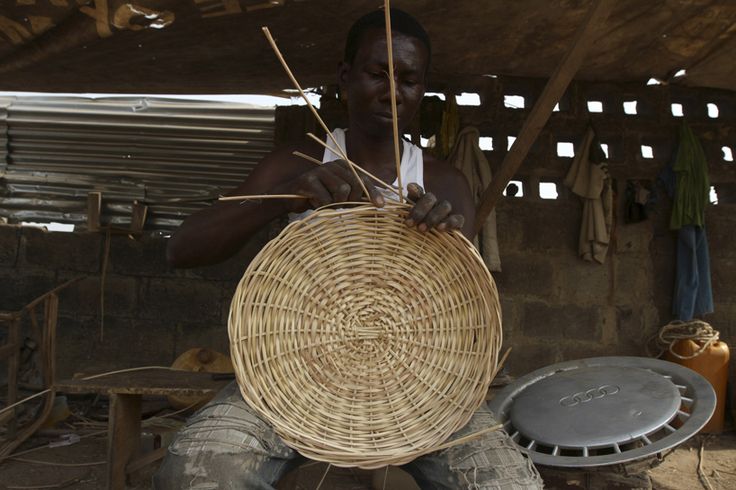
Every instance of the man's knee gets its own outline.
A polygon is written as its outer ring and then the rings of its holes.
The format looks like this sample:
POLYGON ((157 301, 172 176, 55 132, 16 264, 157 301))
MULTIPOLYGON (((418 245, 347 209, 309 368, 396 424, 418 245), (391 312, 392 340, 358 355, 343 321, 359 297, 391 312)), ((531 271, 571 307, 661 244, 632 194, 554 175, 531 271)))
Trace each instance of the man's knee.
POLYGON ((521 453, 506 434, 500 430, 469 443, 452 448, 447 451, 448 469, 460 488, 468 488, 488 490, 505 489, 542 489, 542 480, 530 459, 521 453))
POLYGON ((269 489, 285 470, 288 463, 296 457, 296 453, 283 442, 268 424, 257 416, 245 403, 239 395, 236 386, 232 385, 223 390, 216 398, 189 419, 169 447, 166 457, 154 479, 155 489, 189 488, 196 489, 269 489))
POLYGON ((244 451, 236 453, 218 453, 210 451, 203 451, 196 454, 186 455, 168 454, 158 471, 154 476, 153 487, 157 490, 191 489, 204 490, 235 490, 256 489, 260 490, 273 489, 272 485, 281 477, 288 461, 283 459, 273 458, 254 452, 244 451))

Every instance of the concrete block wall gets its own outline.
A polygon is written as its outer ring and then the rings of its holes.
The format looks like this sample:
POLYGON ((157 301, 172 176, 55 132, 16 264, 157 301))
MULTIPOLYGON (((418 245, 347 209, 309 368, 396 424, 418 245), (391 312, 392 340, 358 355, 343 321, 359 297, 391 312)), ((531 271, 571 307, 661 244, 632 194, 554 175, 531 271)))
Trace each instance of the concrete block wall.
POLYGON ((168 266, 165 260, 166 239, 158 236, 146 236, 135 239, 120 235, 111 237, 110 255, 104 286, 104 328, 101 324, 101 282, 105 243, 105 234, 85 232, 48 232, 40 228, 0 225, 0 311, 16 311, 48 290, 74 277, 83 276, 83 279, 60 293, 59 323, 57 329, 57 377, 67 377, 79 372, 89 373, 145 365, 170 365, 179 354, 192 347, 209 347, 227 353, 228 345, 226 326, 230 299, 246 266, 268 239, 270 231, 266 230, 245 247, 239 255, 220 265, 190 270, 177 270, 168 266))
MULTIPOLYGON (((707 210, 716 312, 707 318, 733 347, 736 336, 736 250, 730 242, 736 231, 736 165, 723 159, 721 145, 736 149, 736 100, 734 94, 720 91, 621 85, 575 83, 571 86, 516 177, 524 183, 524 197, 502 199, 498 207, 498 230, 503 271, 496 274, 504 316, 505 345, 514 347, 508 366, 517 375, 556 361, 599 355, 642 355, 645 340, 671 319, 670 309, 675 263, 675 238, 668 228, 670 202, 661 195, 649 220, 636 224, 623 224, 623 196, 627 179, 653 180, 674 151, 680 120, 669 113, 672 100, 683 104, 685 116, 702 141, 710 160, 712 180, 721 201, 707 210), (558 185, 558 200, 539 199, 535 186, 541 181, 561 183, 572 159, 556 156, 557 141, 578 143, 590 121, 609 148, 611 170, 617 194, 616 225, 606 264, 585 263, 576 256, 582 204, 579 199, 558 185), (638 116, 623 114, 622 101, 637 99, 638 116), (603 101, 604 113, 588 113, 587 100, 603 101), (717 102, 721 115, 709 119, 704 104, 717 102), (643 159, 640 153, 641 143, 653 146, 654 159, 643 159)), ((60 375, 152 364, 169 364, 180 352, 198 345, 227 350, 226 324, 230 298, 246 265, 277 228, 265 231, 232 260, 215 267, 183 271, 170 269, 164 259, 166 238, 147 236, 134 240, 120 235, 112 238, 105 290, 104 338, 100 340, 100 282, 105 235, 89 233, 49 233, 34 229, 0 225, 0 310, 15 310, 52 287, 80 274, 88 277, 62 294, 57 352, 60 375)), ((460 107, 461 122, 478 126, 484 136, 494 137, 494 150, 485 153, 494 170, 506 154, 506 136, 516 135, 544 83, 537 80, 493 79, 460 79, 456 85, 432 88, 450 93, 478 92, 482 105, 460 107), (526 96, 526 109, 504 108, 503 95, 526 96)), ((331 121, 342 118, 336 100, 321 107, 331 121)), ((306 124, 303 117, 293 111, 279 112, 306 124)))
MULTIPOLYGON (((736 224, 736 165, 721 151, 724 146, 736 154, 736 95, 732 92, 637 84, 609 84, 573 82, 537 140, 514 179, 522 181, 524 197, 502 199, 497 208, 502 272, 496 274, 504 315, 505 344, 514 348, 508 364, 512 372, 518 375, 554 362, 598 355, 644 355, 646 341, 663 325, 672 319, 671 308, 675 269, 676 234, 669 230, 670 200, 655 182, 660 171, 675 155, 682 117, 673 116, 671 104, 681 104, 685 119, 699 138, 709 161, 711 183, 718 193, 719 203, 708 208, 706 218, 710 247, 715 313, 704 318, 721 332, 721 338, 736 348, 736 268, 736 253, 730 241, 736 224), (608 145, 609 163, 615 194, 615 226, 606 264, 584 262, 576 256, 582 207, 581 200, 561 184, 573 159, 557 155, 557 142, 571 142, 576 149, 588 126, 592 125, 602 143, 608 145), (624 198, 627 180, 641 180, 655 192, 657 200, 647 221, 634 224, 624 224, 624 198), (540 199, 538 189, 539 182, 556 183, 559 199, 540 199), (623 101, 637 101, 637 114, 625 114, 623 101), (602 102, 603 113, 588 111, 588 101, 602 102), (643 158, 640 145, 652 146, 653 158, 643 158), (719 117, 709 116, 708 103, 717 104, 719 117)), ((507 136, 516 136, 545 84, 535 80, 481 77, 464 78, 435 89, 449 95, 472 91, 480 95, 480 106, 459 106, 461 126, 472 125, 478 127, 482 136, 493 137, 493 150, 484 152, 494 171, 498 169, 507 152, 507 136), (525 97, 525 109, 505 108, 504 95, 519 95, 525 97)))

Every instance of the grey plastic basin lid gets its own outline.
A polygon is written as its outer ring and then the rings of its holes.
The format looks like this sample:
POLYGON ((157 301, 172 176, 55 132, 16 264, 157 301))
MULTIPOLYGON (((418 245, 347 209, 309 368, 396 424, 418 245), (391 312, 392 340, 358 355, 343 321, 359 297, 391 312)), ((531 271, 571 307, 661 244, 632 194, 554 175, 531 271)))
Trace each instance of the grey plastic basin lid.
POLYGON ((632 357, 600 357, 556 364, 538 370, 518 379, 496 395, 489 406, 516 444, 538 464, 565 467, 588 467, 620 463, 649 457, 680 444, 699 431, 711 417, 715 407, 715 393, 707 380, 693 371, 677 364, 655 359, 632 357))

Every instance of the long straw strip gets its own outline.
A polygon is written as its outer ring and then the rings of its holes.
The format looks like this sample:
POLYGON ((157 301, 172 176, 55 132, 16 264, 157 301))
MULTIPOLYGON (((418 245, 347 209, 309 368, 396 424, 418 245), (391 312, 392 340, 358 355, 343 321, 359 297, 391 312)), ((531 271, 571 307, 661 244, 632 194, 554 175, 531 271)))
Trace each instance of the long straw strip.
POLYGON ((322 477, 317 486, 315 490, 320 490, 321 487, 326 478, 328 473, 331 468, 332 465, 328 463, 328 464, 324 472, 322 477))
POLYGON ((323 162, 317 159, 298 151, 293 151, 292 154, 299 157, 316 164, 318 165, 322 165, 324 163, 323 162))
MULTIPOLYGON (((309 100, 287 64, 268 28, 264 26, 262 30, 277 57, 292 83, 299 93, 320 125, 332 141, 341 156, 348 162, 347 153, 339 145, 329 129, 309 100)), ((349 162, 351 169, 365 194, 366 199, 370 201, 370 195, 365 185, 358 175, 354 167, 355 164, 349 162)))
MULTIPOLYGON (((106 372, 81 378, 84 381, 98 378, 114 374, 146 370, 157 369, 175 371, 180 371, 177 369, 164 366, 143 366, 141 367, 130 368, 106 372)), ((15 407, 40 396, 48 393, 53 389, 49 388, 18 401, 0 410, 0 415, 10 410, 15 407)))
POLYGON ((388 56, 388 70, 393 130, 394 152, 396 168, 399 200, 403 203, 403 190, 402 185, 400 163, 401 159, 400 155, 397 112, 393 57, 392 52, 391 18, 390 7, 390 0, 384 0, 385 23, 386 31, 386 37, 388 56))
MULTIPOLYGON (((386 189, 391 191, 398 195, 400 194, 393 185, 390 185, 373 174, 364 169, 350 160, 346 160, 349 164, 353 166, 358 170, 382 185, 386 189)), ((325 142, 312 133, 307 133, 307 136, 326 148, 332 150, 325 142)))
POLYGON ((49 388, 35 394, 27 397, 12 404, 0 410, 0 415, 8 411, 9 411, 15 407, 20 405, 35 398, 39 397, 48 393, 52 390, 49 388))
POLYGON ((249 200, 272 199, 307 199, 307 196, 296 194, 266 194, 262 195, 250 195, 228 196, 219 197, 218 201, 242 201, 249 200))
POLYGON ((443 450, 463 444, 476 439, 491 432, 503 429, 503 424, 499 423, 480 430, 454 440, 451 440, 439 445, 432 447, 420 452, 413 454, 414 457, 418 457, 435 452, 443 450))
POLYGON ((498 373, 500 372, 504 365, 512 349, 511 345, 505 352, 502 356, 491 376, 490 378, 492 382, 493 381, 498 373))
POLYGON ((62 463, 30 459, 9 457, 9 460, 30 464, 51 466, 62 467, 83 467, 101 465, 107 464, 107 461, 99 461, 83 463, 62 463))

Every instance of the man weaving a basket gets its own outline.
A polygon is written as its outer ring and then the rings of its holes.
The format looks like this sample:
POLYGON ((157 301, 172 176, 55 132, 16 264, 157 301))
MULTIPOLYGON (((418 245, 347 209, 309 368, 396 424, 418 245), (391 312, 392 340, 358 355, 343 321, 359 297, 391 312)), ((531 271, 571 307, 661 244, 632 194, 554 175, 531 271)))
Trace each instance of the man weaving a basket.
MULTIPOLYGON (((405 188, 411 203, 401 225, 422 234, 459 232, 471 239, 475 211, 466 178, 452 166, 422 153, 421 149, 405 141, 400 148, 400 174, 396 169, 385 12, 379 10, 363 16, 350 29, 338 75, 341 97, 348 106, 349 127, 334 130, 324 145, 310 140, 301 144, 280 148, 269 154, 231 195, 293 196, 240 202, 220 202, 189 217, 171 239, 167 252, 168 260, 177 267, 194 267, 220 262, 236 254, 253 235, 274 219, 288 215, 291 222, 308 221, 313 210, 338 203, 359 203, 366 192, 374 208, 389 207, 387 200, 395 198, 390 188, 375 186, 378 181, 405 188), (358 173, 347 160, 358 163, 365 172, 358 173)), ((285 473, 304 460, 264 417, 262 407, 246 402, 236 383, 232 383, 189 420, 169 447, 168 454, 154 480, 155 488, 244 489, 271 489, 285 473)), ((442 450, 420 453, 403 466, 423 489, 541 489, 541 479, 529 460, 521 454, 503 431, 497 429, 442 450)), ((418 110, 425 90, 431 52, 429 37, 420 24, 407 13, 392 8, 391 17, 396 114, 399 134, 403 134, 418 110)), ((484 402, 476 412, 468 411, 469 422, 449 438, 454 439, 474 434, 496 424, 484 402)), ((362 334, 367 346, 381 334, 371 330, 362 334)))

